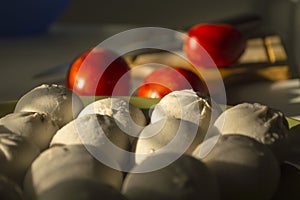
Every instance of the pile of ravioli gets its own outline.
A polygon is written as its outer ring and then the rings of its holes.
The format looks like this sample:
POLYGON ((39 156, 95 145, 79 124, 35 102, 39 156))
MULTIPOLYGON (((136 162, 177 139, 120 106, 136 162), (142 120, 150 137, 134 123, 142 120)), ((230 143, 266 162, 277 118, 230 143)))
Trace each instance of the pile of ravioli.
POLYGON ((34 88, 25 94, 18 100, 14 112, 2 117, 0 123, 0 199, 11 200, 93 200, 97 199, 116 200, 142 200, 171 199, 175 200, 202 199, 216 200, 221 199, 259 199, 263 200, 300 199, 300 192, 297 187, 300 183, 300 132, 298 127, 290 128, 287 120, 282 112, 258 103, 242 103, 224 110, 210 98, 190 90, 174 91, 162 98, 160 102, 146 112, 130 103, 127 99, 120 97, 109 97, 95 101, 85 106, 80 97, 62 85, 45 85, 34 88))

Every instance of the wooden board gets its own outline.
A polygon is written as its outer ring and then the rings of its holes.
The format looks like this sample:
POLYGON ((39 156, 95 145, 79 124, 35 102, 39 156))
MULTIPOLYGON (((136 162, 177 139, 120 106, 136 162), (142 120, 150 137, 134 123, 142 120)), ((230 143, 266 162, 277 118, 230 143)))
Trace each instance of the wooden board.
MULTIPOLYGON (((258 78, 273 81, 286 80, 290 78, 289 68, 287 55, 283 44, 280 37, 277 35, 270 35, 265 37, 248 39, 246 48, 243 54, 237 62, 231 66, 219 69, 220 72, 224 80, 225 84, 235 84, 237 81, 231 81, 236 77, 239 82, 247 81, 256 81, 258 78), (242 76, 242 79, 238 77, 242 76)), ((168 52, 155 52, 144 53, 134 56, 126 56, 127 61, 133 69, 143 65, 143 70, 133 71, 133 77, 142 79, 149 74, 155 69, 154 64, 148 64, 151 63, 156 63, 173 67, 180 67, 188 69, 195 70, 191 63, 181 57, 183 53, 182 51, 175 52, 176 54, 168 52)), ((212 74, 210 69, 204 69, 209 72, 205 74, 212 74)), ((209 79, 214 79, 213 74, 209 79)))

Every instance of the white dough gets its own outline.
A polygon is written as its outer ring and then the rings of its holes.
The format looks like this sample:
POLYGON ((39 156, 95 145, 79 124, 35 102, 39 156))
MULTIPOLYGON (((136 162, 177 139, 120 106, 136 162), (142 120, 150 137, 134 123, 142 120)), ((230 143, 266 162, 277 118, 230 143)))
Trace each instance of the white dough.
POLYGON ((23 194, 21 188, 15 183, 4 176, 0 175, 0 199, 3 200, 24 200, 23 194))
POLYGON ((75 181, 79 179, 96 180, 111 186, 119 190, 121 186, 123 177, 122 172, 110 168, 97 160, 81 145, 70 145, 66 146, 58 146, 48 149, 42 153, 40 155, 32 164, 26 174, 24 181, 24 192, 29 199, 34 200, 47 191, 52 188, 63 182, 71 181, 75 181))
POLYGON ((59 130, 55 135, 51 141, 50 146, 61 145, 79 145, 94 146, 97 150, 109 155, 118 161, 120 165, 127 163, 129 158, 125 152, 130 150, 131 147, 128 135, 126 134, 120 129, 112 118, 106 115, 88 114, 72 121, 59 130))
POLYGON ((73 179, 61 182, 55 185, 49 189, 38 196, 38 199, 45 200, 96 200, 100 197, 104 200, 126 200, 124 196, 121 193, 121 192, 110 186, 106 184, 104 184, 99 181, 89 179, 85 179, 81 178, 82 179, 73 179))
POLYGON ((10 133, 0 133, 0 174, 4 175, 18 183, 21 183, 23 179, 27 169, 31 164, 36 157, 41 153, 38 147, 24 138, 22 136, 10 133))
POLYGON ((256 199, 270 199, 276 190, 280 177, 280 168, 276 158, 267 146, 248 136, 236 134, 228 134, 224 135, 221 135, 212 149, 202 160, 216 177, 220 186, 221 199, 251 200, 256 199))
POLYGON ((155 106, 151 116, 151 124, 163 118, 170 117, 174 117, 180 119, 187 120, 185 121, 190 121, 199 125, 202 129, 206 131, 208 129, 209 125, 214 123, 215 119, 219 116, 222 111, 220 107, 212 100, 207 97, 201 97, 200 94, 192 90, 184 90, 176 91, 172 92, 163 97, 159 103, 155 106))
POLYGON ((136 164, 140 164, 144 160, 150 156, 163 152, 170 152, 191 154, 194 150, 204 139, 205 133, 198 125, 191 122, 174 118, 169 118, 165 119, 162 119, 145 127, 141 133, 136 145, 135 153, 135 160, 136 164))
POLYGON ((129 200, 151 200, 155 199, 160 200, 194 200, 198 199, 209 200, 219 200, 220 198, 218 184, 214 175, 210 171, 204 163, 188 155, 182 155, 173 162, 170 162, 167 166, 160 169, 143 173, 142 171, 155 163, 167 161, 172 157, 179 157, 171 153, 163 153, 148 158, 139 165, 135 167, 134 171, 140 171, 141 173, 128 173, 124 181, 122 188, 122 192, 129 200))
POLYGON ((137 107, 131 104, 127 101, 123 99, 114 97, 112 98, 107 98, 96 101, 92 103, 87 106, 79 113, 78 117, 81 117, 88 114, 94 114, 107 115, 115 119, 120 128, 126 133, 132 136, 133 136, 137 137, 139 133, 146 124, 147 122, 145 117, 142 111, 137 107))
POLYGON ((252 104, 248 103, 242 103, 228 109, 221 114, 214 124, 221 134, 240 134, 248 136, 253 138, 259 142, 270 146, 275 154, 280 160, 285 153, 285 139, 288 134, 288 124, 282 112, 272 109, 267 106, 256 103, 252 104))
POLYGON ((17 134, 22 136, 26 138, 30 141, 34 143, 42 150, 48 148, 51 140, 53 136, 59 128, 56 123, 52 120, 50 115, 46 113, 26 112, 18 112, 16 113, 12 113, 7 115, 0 119, 0 132, 9 132, 17 134))
POLYGON ((18 101, 15 108, 15 112, 26 111, 30 112, 34 112, 47 113, 51 115, 53 120, 57 123, 59 127, 61 127, 78 116, 79 112, 83 109, 83 104, 80 98, 74 93, 69 89, 64 86, 52 84, 52 85, 43 84, 43 85, 37 87, 28 92, 23 96, 18 101))

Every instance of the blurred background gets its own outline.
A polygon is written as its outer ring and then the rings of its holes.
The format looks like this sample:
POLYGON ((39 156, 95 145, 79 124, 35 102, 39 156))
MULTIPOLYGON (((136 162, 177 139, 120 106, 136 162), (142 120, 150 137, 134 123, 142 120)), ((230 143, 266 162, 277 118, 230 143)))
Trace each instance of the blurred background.
POLYGON ((31 0, 23 1, 19 0, 5 1, 1 0, 0 16, 0 51, 1 55, 0 76, 0 100, 9 100, 17 98, 34 86, 42 83, 55 81, 55 77, 33 78, 37 73, 70 63, 74 58, 87 49, 98 44, 110 36, 125 30, 136 27, 151 26, 164 27, 179 30, 184 30, 198 23, 215 22, 222 22, 227 20, 238 19, 245 16, 256 16, 262 19, 251 28, 250 33, 259 35, 276 34, 282 39, 282 43, 288 55, 288 63, 291 79, 299 77, 300 65, 299 53, 300 49, 300 4, 298 0, 189 0, 182 1, 178 0, 154 0, 150 1, 130 0, 112 0, 108 1, 98 0, 31 0))

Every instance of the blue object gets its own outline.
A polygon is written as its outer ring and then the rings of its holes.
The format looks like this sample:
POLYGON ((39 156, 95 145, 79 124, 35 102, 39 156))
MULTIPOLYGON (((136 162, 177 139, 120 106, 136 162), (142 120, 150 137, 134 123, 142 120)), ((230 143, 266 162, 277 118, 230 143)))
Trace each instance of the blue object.
POLYGON ((72 0, 0 0, 0 36, 19 36, 40 34, 46 32, 48 28, 57 18, 65 9, 69 4, 72 0))

